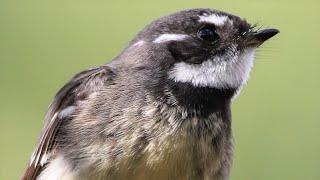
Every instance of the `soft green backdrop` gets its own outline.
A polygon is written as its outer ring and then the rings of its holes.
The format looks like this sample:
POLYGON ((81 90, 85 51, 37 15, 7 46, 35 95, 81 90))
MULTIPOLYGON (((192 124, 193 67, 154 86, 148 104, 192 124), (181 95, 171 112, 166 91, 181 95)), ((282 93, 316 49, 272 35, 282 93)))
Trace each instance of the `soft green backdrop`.
POLYGON ((43 119, 47 106, 55 92, 75 73, 86 68, 104 63, 119 53, 129 40, 145 25, 154 19, 165 14, 186 8, 203 7, 217 8, 245 17, 251 22, 257 22, 265 27, 275 27, 280 29, 281 33, 260 48, 251 79, 233 106, 233 127, 236 147, 231 179, 238 180, 316 180, 320 179, 320 66, 320 2, 316 0, 295 1, 291 0, 236 0, 206 0, 170 0, 153 2, 149 0, 122 1, 84 0, 31 0, 27 1, 7 0, 0 0, 0 180, 7 180, 19 178, 27 161, 30 157, 43 124, 43 119))

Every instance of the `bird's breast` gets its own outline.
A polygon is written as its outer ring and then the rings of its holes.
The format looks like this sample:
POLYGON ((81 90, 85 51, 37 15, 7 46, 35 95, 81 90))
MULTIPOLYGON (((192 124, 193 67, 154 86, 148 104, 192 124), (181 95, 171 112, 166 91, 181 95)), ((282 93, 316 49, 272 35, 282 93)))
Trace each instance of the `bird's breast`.
POLYGON ((128 155, 127 158, 123 158, 119 164, 119 169, 123 169, 121 174, 127 174, 132 179, 142 180, 147 179, 175 179, 180 180, 193 179, 205 179, 211 177, 212 174, 220 168, 224 157, 225 147, 227 149, 228 137, 225 132, 225 124, 222 118, 217 114, 213 114, 207 118, 193 117, 189 117, 184 110, 167 107, 158 108, 152 107, 148 107, 144 109, 144 118, 151 118, 141 126, 146 128, 147 140, 142 143, 140 138, 136 138, 134 143, 136 147, 140 147, 139 151, 133 151, 133 156, 128 155), (134 163, 127 163, 130 161, 134 163))

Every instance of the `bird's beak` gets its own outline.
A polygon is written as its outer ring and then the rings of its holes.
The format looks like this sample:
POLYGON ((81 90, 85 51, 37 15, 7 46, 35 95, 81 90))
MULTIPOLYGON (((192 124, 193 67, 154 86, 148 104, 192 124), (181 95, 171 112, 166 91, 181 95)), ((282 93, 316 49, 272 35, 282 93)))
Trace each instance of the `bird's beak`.
POLYGON ((259 30, 254 32, 250 32, 245 35, 245 46, 253 46, 257 47, 264 43, 267 40, 279 33, 279 30, 275 29, 262 29, 264 30, 259 30))

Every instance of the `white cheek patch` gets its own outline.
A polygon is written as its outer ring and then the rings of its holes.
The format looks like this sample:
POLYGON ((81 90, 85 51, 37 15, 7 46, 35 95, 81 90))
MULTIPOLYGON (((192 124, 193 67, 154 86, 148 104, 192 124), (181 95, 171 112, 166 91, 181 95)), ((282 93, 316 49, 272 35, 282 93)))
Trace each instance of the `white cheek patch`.
POLYGON ((156 43, 162 43, 172 41, 182 41, 190 36, 183 34, 162 34, 156 38, 153 42, 156 43))
POLYGON ((199 22, 201 22, 210 23, 215 25, 220 26, 224 25, 226 22, 233 22, 226 16, 222 15, 210 14, 212 15, 204 16, 199 16, 199 22))
POLYGON ((223 57, 217 57, 214 59, 207 60, 200 64, 190 64, 183 62, 176 63, 173 68, 169 73, 169 78, 177 82, 190 83, 194 86, 199 87, 204 87, 227 88, 238 88, 247 82, 251 69, 252 69, 255 51, 254 49, 249 49, 241 54, 231 57, 227 57, 227 59, 223 59, 223 57))

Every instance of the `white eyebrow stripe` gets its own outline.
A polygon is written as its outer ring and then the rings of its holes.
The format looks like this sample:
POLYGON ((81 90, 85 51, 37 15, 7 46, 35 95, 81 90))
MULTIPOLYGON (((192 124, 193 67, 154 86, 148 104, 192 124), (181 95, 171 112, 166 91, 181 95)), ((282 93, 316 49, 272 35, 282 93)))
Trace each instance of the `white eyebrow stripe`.
POLYGON ((221 15, 212 14, 208 16, 199 16, 200 20, 199 18, 199 22, 203 22, 215 24, 215 25, 220 26, 224 25, 227 21, 231 21, 230 20, 227 16, 221 15))
POLYGON ((161 43, 171 41, 181 41, 189 37, 188 35, 182 34, 162 34, 156 38, 153 42, 156 43, 161 43))

